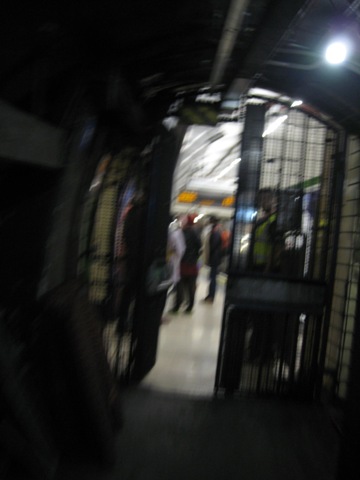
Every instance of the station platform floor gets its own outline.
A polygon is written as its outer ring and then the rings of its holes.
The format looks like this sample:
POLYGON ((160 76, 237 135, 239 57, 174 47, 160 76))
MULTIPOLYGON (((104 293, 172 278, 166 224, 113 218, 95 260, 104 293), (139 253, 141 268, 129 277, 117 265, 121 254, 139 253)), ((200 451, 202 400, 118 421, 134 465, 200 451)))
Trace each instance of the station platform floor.
POLYGON ((339 450, 339 437, 322 406, 317 405, 270 400, 203 398, 151 390, 143 386, 126 389, 123 393, 124 425, 117 437, 116 450, 116 464, 111 468, 105 469, 89 463, 63 463, 55 480, 228 480, 232 479, 247 480, 337 480, 337 462, 339 450))
POLYGON ((169 315, 166 311, 172 305, 170 296, 164 315, 164 321, 160 330, 157 364, 139 385, 126 388, 122 391, 124 425, 117 438, 117 458, 114 467, 105 471, 94 465, 62 465, 58 480, 231 480, 337 480, 337 463, 340 441, 339 434, 322 405, 274 399, 228 398, 213 395, 213 390, 224 295, 225 277, 219 277, 219 288, 215 302, 211 305, 200 303, 206 293, 206 270, 200 275, 193 315, 169 315))
POLYGON ((213 395, 217 359, 220 335, 226 276, 222 274, 218 275, 215 299, 213 304, 203 303, 202 301, 207 294, 208 281, 207 280, 208 272, 205 267, 200 272, 198 277, 194 308, 191 314, 185 314, 181 308, 177 314, 169 314, 174 302, 173 294, 170 294, 164 311, 163 321, 159 336, 156 364, 151 371, 143 381, 143 385, 153 390, 171 393, 181 393, 193 396, 209 396, 213 395))

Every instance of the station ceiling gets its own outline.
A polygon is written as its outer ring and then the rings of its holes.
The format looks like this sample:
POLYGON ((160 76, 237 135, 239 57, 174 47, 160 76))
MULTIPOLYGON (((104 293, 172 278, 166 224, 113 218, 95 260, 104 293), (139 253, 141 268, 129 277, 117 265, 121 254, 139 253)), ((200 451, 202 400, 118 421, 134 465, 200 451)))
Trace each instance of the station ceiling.
POLYGON ((250 87, 267 88, 302 100, 317 110, 324 112, 349 131, 357 133, 360 129, 360 90, 359 86, 360 64, 360 0, 133 0, 126 2, 115 0, 55 0, 23 2, 15 0, 3 3, 0 51, 1 58, 0 99, 59 125, 81 96, 87 97, 96 109, 111 110, 134 129, 145 128, 165 114, 171 100, 178 92, 192 92, 205 87, 220 91, 225 98, 236 99, 250 87), (324 49, 329 37, 345 33, 353 44, 350 58, 342 66, 329 66, 323 60, 324 49))
MULTIPOLYGON (((358 134, 360 127, 360 0, 133 0, 126 2, 118 0, 34 0, 27 2, 5 0, 2 5, 2 21, 0 49, 0 100, 64 129, 71 129, 86 105, 103 121, 116 131, 125 129, 137 138, 151 138, 154 126, 168 113, 169 106, 179 94, 191 97, 198 91, 219 92, 224 104, 236 110, 241 95, 255 89, 270 90, 283 97, 303 100, 307 112, 320 112, 350 132, 358 134), (324 51, 329 40, 340 36, 346 37, 351 47, 349 59, 343 65, 328 65, 324 59, 324 51)), ((188 188, 207 193, 211 186, 230 196, 235 184, 240 150, 231 125, 226 133, 221 124, 211 128, 195 124, 187 133, 174 179, 173 203, 181 191, 188 188)))

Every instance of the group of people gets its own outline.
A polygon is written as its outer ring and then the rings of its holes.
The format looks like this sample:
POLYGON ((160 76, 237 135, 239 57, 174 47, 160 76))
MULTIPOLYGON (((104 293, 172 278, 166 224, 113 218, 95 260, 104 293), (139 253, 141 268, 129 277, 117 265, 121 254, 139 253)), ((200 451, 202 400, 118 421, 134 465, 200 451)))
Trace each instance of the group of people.
POLYGON ((212 303, 215 297, 217 282, 217 273, 224 254, 223 241, 221 233, 221 229, 217 218, 212 216, 209 220, 209 229, 207 235, 202 239, 199 230, 194 223, 195 215, 188 215, 171 223, 169 227, 168 244, 168 260, 171 265, 173 274, 174 303, 169 313, 174 313, 178 312, 184 302, 186 304, 185 313, 191 313, 194 305, 198 274, 199 272, 199 260, 202 255, 204 263, 209 266, 209 280, 208 293, 203 301, 206 303, 212 303))

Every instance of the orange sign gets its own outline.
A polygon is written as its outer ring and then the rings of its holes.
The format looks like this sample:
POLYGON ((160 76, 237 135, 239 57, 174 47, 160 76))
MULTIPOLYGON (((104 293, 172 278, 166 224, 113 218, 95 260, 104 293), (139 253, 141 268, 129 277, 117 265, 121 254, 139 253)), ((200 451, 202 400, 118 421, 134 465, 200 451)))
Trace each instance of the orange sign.
POLYGON ((227 207, 233 206, 235 202, 235 197, 233 196, 227 196, 229 197, 225 197, 222 201, 222 206, 227 207))
POLYGON ((177 199, 179 203, 189 203, 207 206, 219 206, 227 208, 232 208, 235 204, 235 196, 220 197, 216 196, 211 199, 211 195, 204 195, 200 192, 188 191, 183 191, 178 194, 177 199))
POLYGON ((184 203, 192 203, 197 199, 198 195, 196 192, 184 191, 178 195, 178 201, 184 203))

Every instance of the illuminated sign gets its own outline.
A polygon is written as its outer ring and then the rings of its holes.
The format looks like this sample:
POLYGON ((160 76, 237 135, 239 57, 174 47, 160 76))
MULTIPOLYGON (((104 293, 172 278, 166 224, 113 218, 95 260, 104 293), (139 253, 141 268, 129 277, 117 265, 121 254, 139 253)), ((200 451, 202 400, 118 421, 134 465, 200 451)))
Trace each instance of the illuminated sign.
POLYGON ((208 93, 201 93, 196 96, 195 99, 196 102, 204 103, 208 103, 213 104, 221 102, 221 95, 218 91, 218 93, 212 93, 214 94, 208 93))
POLYGON ((233 196, 227 196, 229 197, 225 197, 222 201, 222 206, 225 207, 232 207, 234 205, 235 201, 235 197, 233 196))
POLYGON ((198 198, 198 194, 196 192, 184 191, 178 195, 178 202, 183 203, 193 203, 198 198))
POLYGON ((223 207, 228 208, 234 207, 235 203, 235 196, 226 196, 226 197, 200 193, 201 192, 187 191, 183 191, 179 193, 177 200, 180 203, 196 203, 197 205, 210 206, 219 206, 223 207))

